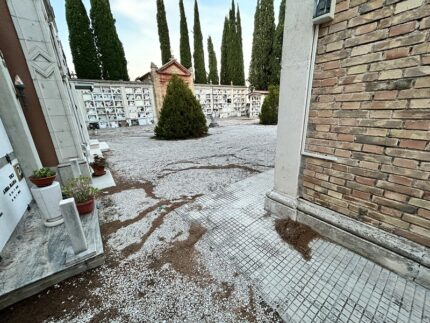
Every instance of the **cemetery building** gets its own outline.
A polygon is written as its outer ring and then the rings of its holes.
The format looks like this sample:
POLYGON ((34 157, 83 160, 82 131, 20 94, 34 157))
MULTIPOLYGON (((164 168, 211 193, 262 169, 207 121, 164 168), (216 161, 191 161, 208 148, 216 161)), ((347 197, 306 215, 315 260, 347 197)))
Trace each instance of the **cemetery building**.
POLYGON ((243 117, 258 118, 267 91, 254 91, 250 93, 248 87, 244 86, 204 84, 195 84, 193 80, 193 70, 185 67, 173 58, 159 69, 155 64, 151 64, 151 71, 131 82, 73 79, 72 83, 77 89, 78 104, 87 126, 102 128, 114 128, 124 126, 148 125, 157 123, 169 82, 172 76, 176 74, 187 83, 201 105, 204 113, 207 118, 213 117, 218 118, 243 117), (89 89, 80 89, 85 84, 93 88, 89 89))
POLYGON ((143 76, 137 79, 138 80, 144 82, 148 82, 152 83, 154 91, 155 105, 155 114, 158 120, 162 108, 168 85, 173 75, 176 75, 180 78, 189 86, 192 91, 194 91, 194 86, 193 73, 192 69, 188 69, 181 65, 174 57, 171 60, 159 68, 155 64, 151 64, 151 71, 143 76))
POLYGON ((332 12, 322 12, 324 20, 315 13, 315 0, 299 1, 287 0, 283 63, 280 92, 280 103, 274 189, 267 195, 266 208, 279 217, 290 217, 308 225, 321 234, 424 286, 430 286, 430 66, 430 2, 421 0, 391 1, 319 1, 323 9, 325 3, 332 12))
POLYGON ((245 86, 231 86, 207 84, 195 84, 195 94, 202 107, 203 111, 206 116, 213 116, 217 118, 239 117, 244 116, 248 116, 247 107, 248 88, 245 86))
POLYGON ((132 126, 153 124, 156 122, 154 94, 152 85, 141 82, 107 81, 99 80, 95 81, 89 80, 71 80, 78 88, 82 84, 91 84, 92 89, 86 89, 78 90, 78 103, 82 110, 87 124, 96 129, 115 128, 122 126, 132 126))

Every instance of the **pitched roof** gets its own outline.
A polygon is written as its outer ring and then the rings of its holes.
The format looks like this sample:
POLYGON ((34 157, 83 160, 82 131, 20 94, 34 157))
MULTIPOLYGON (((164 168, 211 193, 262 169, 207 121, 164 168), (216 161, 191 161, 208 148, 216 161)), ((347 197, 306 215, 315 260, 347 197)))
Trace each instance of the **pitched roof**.
POLYGON ((159 68, 156 72, 162 74, 163 74, 173 65, 174 65, 182 71, 183 71, 185 75, 190 76, 191 76, 191 72, 185 67, 181 64, 174 58, 171 59, 171 60, 159 68))

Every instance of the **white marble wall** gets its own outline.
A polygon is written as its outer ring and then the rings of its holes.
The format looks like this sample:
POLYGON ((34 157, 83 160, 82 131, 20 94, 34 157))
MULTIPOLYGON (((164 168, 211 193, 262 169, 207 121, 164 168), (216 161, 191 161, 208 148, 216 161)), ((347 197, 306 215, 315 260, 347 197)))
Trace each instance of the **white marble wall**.
POLYGON ((88 138, 85 127, 82 127, 82 120, 75 107, 71 93, 63 52, 57 36, 55 23, 50 12, 49 1, 37 0, 6 0, 32 77, 53 142, 57 156, 60 162, 66 162, 71 158, 83 158, 82 146, 88 138))

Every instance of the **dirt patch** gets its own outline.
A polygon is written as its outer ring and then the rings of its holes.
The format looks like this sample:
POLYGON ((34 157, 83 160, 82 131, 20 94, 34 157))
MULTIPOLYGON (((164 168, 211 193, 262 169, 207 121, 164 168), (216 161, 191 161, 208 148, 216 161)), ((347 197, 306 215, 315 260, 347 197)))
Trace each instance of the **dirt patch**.
POLYGON ((123 221, 117 220, 107 223, 103 224, 101 230, 102 230, 102 234, 105 238, 106 237, 117 231, 122 228, 126 227, 141 220, 147 216, 150 213, 156 210, 161 207, 171 204, 171 202, 166 200, 162 201, 160 201, 154 205, 146 209, 139 213, 136 217, 123 221))
POLYGON ((106 310, 103 310, 95 315, 94 315, 90 321, 90 323, 109 322, 110 322, 114 319, 119 316, 119 314, 118 309, 114 308, 110 308, 106 310))
POLYGON ((86 272, 47 289, 40 293, 24 300, 5 309, 0 312, 0 321, 6 323, 11 323, 42 322, 46 320, 60 320, 65 313, 72 315, 79 314, 82 308, 81 302, 85 300, 87 306, 94 308, 101 306, 103 300, 97 296, 91 295, 89 291, 102 286, 99 273, 95 270, 91 270, 86 272))
POLYGON ((233 293, 235 289, 234 285, 226 282, 222 282, 220 288, 221 286, 221 290, 215 293, 214 293, 213 297, 218 300, 228 299, 233 293))
POLYGON ((153 261, 149 266, 151 269, 160 270, 165 264, 170 263, 177 272, 189 277, 195 277, 201 273, 201 269, 197 261, 197 255, 198 251, 195 249, 195 245, 207 231, 204 227, 196 223, 192 223, 189 230, 189 235, 187 239, 183 241, 176 241, 167 249, 162 252, 159 258, 153 261))
POLYGON ((243 306, 237 309, 236 311, 236 315, 237 315, 239 319, 243 319, 247 321, 248 322, 257 322, 255 301, 255 297, 254 292, 251 287, 248 288, 249 302, 247 306, 243 306))
POLYGON ((126 190, 137 189, 143 189, 148 197, 150 197, 154 199, 158 199, 154 192, 155 186, 152 182, 148 181, 139 181, 126 179, 120 175, 115 171, 111 169, 111 173, 115 181, 116 186, 101 190, 102 196, 106 196, 121 192, 126 190))
POLYGON ((190 203, 202 195, 200 194, 186 200, 175 202, 163 210, 161 214, 153 221, 150 229, 143 236, 139 242, 130 245, 123 249, 122 254, 125 258, 136 252, 140 250, 152 233, 164 223, 164 219, 166 215, 184 205, 190 203))
POLYGON ((157 176, 158 179, 162 179, 172 174, 174 174, 185 171, 194 170, 218 170, 235 169, 239 169, 247 171, 253 173, 261 173, 261 171, 252 168, 247 166, 234 164, 230 164, 226 165, 217 165, 197 166, 180 169, 163 169, 163 171, 167 172, 169 172, 164 174, 157 176))
POLYGON ((289 244, 296 250, 302 254, 303 258, 308 262, 311 258, 311 250, 309 244, 315 239, 320 238, 320 236, 317 232, 313 231, 310 227, 300 223, 289 219, 285 220, 276 220, 275 225, 276 230, 283 240, 289 244))

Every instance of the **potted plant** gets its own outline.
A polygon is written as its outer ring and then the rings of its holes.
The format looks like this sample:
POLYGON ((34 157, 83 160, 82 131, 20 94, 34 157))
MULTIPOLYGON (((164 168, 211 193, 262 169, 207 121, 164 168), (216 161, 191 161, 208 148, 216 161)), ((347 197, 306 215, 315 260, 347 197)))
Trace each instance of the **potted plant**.
POLYGON ((107 166, 106 159, 97 155, 95 155, 94 157, 94 161, 89 165, 92 167, 93 171, 93 176, 95 177, 102 176, 106 174, 105 167, 107 166))
POLYGON ((95 198, 98 193, 98 189, 91 186, 91 180, 89 177, 81 176, 80 177, 73 179, 67 183, 63 189, 63 194, 65 198, 74 198, 79 214, 82 215, 91 213, 94 209, 95 205, 95 198))
POLYGON ((56 172, 48 168, 45 167, 34 171, 32 176, 29 177, 29 180, 38 187, 46 187, 51 185, 54 181, 56 177, 56 172))

